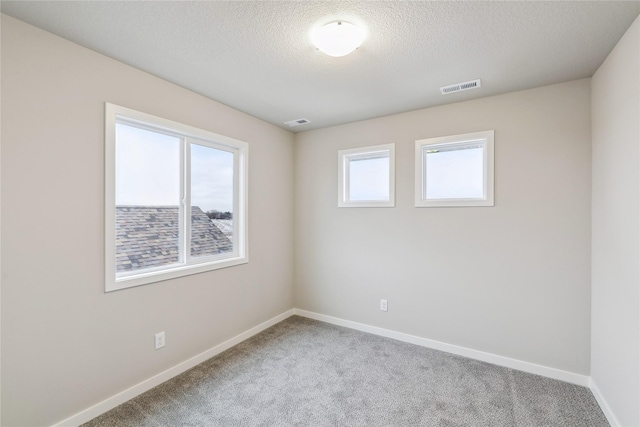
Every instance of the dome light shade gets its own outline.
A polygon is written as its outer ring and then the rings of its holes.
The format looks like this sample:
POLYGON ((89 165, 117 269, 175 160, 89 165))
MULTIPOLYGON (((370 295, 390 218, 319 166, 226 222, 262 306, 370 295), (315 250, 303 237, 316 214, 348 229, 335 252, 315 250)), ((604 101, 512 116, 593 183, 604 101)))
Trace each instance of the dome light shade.
POLYGON ((344 56, 352 52, 360 46, 364 38, 364 32, 359 28, 349 22, 337 21, 325 25, 317 29, 312 35, 312 41, 318 49, 329 56, 338 57, 344 56))

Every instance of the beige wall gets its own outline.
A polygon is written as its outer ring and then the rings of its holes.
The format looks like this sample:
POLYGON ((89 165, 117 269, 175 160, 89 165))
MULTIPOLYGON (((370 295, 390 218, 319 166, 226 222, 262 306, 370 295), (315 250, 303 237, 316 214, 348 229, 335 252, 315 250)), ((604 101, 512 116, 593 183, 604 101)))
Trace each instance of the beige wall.
POLYGON ((295 307, 580 374, 589 375, 590 339, 590 83, 588 79, 422 110, 298 134, 296 138, 296 230, 295 307), (495 207, 439 208, 414 208, 414 141, 418 139, 495 129, 495 207), (337 150, 386 143, 396 143, 396 208, 337 208, 337 150), (389 312, 381 312, 378 307, 380 298, 388 299, 389 312))
POLYGON ((2 417, 2 426, 51 425, 292 308, 293 134, 8 17, 2 16, 2 417), (105 294, 103 274, 103 159, 104 105, 106 101, 246 141, 250 144, 249 200, 249 264, 105 294), (166 331, 167 347, 153 351, 153 334, 162 330, 166 331))
POLYGON ((640 99, 640 25, 637 21, 591 81, 582 80, 292 135, 283 130, 8 17, 2 15, 2 157, 0 162, 2 193, 2 425, 50 425, 87 408, 295 306, 299 308, 593 377, 612 413, 625 425, 640 425, 640 355, 640 207, 640 99), (105 294, 103 256, 103 103, 107 101, 246 141, 250 144, 249 264, 105 294), (491 208, 413 208, 414 140, 490 129, 496 132, 496 206, 491 208), (392 142, 396 144, 396 208, 337 209, 337 150, 392 142), (154 352, 152 335, 163 329, 167 334, 167 348, 154 352), (378 311, 379 298, 389 299, 389 312, 378 311), (593 135, 593 182, 591 174, 591 131, 593 135), (593 274, 593 303, 589 296, 593 274))
POLYGON ((592 213, 592 378, 602 397, 621 426, 640 426, 640 124, 640 18, 638 18, 592 78, 593 188, 592 213))

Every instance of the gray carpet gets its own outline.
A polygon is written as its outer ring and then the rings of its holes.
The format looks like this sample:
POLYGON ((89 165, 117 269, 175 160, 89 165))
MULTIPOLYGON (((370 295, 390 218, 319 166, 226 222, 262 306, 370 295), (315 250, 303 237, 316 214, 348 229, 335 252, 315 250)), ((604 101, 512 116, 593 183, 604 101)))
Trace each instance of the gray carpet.
POLYGON ((105 426, 369 426, 574 426, 584 427, 609 425, 590 391, 586 388, 325 323, 294 316, 85 424, 92 427, 105 426))

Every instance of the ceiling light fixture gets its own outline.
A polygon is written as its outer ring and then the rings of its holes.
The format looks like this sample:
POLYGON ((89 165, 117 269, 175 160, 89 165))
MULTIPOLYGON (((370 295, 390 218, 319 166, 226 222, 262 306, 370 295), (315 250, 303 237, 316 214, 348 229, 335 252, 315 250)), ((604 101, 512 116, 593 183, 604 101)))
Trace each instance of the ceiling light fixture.
POLYGON ((349 22, 341 21, 337 21, 324 25, 312 33, 312 41, 318 49, 329 56, 338 57, 344 56, 352 52, 360 46, 364 38, 364 32, 359 28, 349 22))

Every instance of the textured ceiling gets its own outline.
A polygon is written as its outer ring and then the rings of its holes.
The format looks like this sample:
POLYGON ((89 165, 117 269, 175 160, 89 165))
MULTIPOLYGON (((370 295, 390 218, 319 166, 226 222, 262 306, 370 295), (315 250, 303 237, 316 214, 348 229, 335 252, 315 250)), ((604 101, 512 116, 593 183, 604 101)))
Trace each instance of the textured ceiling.
POLYGON ((285 128, 284 121, 307 117, 311 123, 290 130, 301 131, 592 76, 604 59, 640 12, 640 2, 594 1, 519 2, 433 1, 398 2, 348 1, 243 1, 239 2, 97 1, 1 1, 2 12, 245 112, 285 128), (368 35, 361 47, 350 55, 340 58, 327 57, 312 46, 309 35, 313 27, 339 19, 363 25, 368 35), (482 79, 481 89, 446 95, 441 94, 438 87, 474 79, 482 79))

